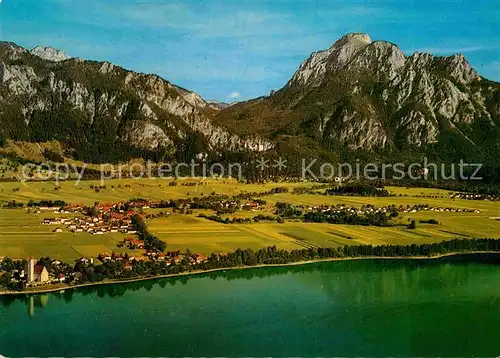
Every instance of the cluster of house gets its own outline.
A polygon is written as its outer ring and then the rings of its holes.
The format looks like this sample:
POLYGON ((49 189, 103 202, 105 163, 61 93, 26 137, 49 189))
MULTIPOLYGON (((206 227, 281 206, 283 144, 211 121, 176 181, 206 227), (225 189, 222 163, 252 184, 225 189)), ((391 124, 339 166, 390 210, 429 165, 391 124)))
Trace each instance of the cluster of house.
MULTIPOLYGON (((64 227, 73 232, 86 232, 90 234, 99 235, 107 233, 115 233, 134 234, 135 231, 131 224, 131 216, 135 213, 131 210, 118 209, 124 205, 120 203, 97 206, 94 215, 79 216, 71 218, 55 217, 44 218, 41 224, 48 225, 59 225, 52 232, 62 232, 64 227)), ((63 214, 78 213, 82 213, 83 208, 79 206, 67 206, 54 210, 54 213, 63 214)))
MULTIPOLYGON (((42 224, 57 226, 51 231, 56 232, 63 232, 63 227, 72 232, 85 232, 95 235, 102 235, 108 233, 112 233, 135 234, 136 232, 131 223, 131 217, 135 212, 129 209, 136 208, 140 208, 145 209, 153 207, 159 207, 161 201, 133 200, 126 203, 106 204, 100 205, 96 207, 95 215, 80 216, 71 218, 57 217, 49 217, 43 219, 42 224), (126 206, 128 210, 121 209, 126 206)), ((221 201, 215 204, 215 209, 226 211, 246 210, 253 211, 257 211, 261 209, 262 205, 254 201, 249 201, 242 204, 237 201, 221 201)), ((51 211, 56 214, 60 214, 83 213, 85 207, 78 205, 53 208, 55 207, 38 207, 36 213, 51 211)))
POLYGON ((263 205, 261 203, 251 200, 244 203, 234 200, 222 200, 211 203, 211 209, 219 213, 224 213, 240 211, 240 210, 247 211, 259 211, 263 209, 263 205))
MULTIPOLYGON (((54 277, 49 276, 49 273, 46 267, 40 262, 34 259, 30 258, 28 262, 27 270, 21 269, 17 269, 13 270, 12 275, 11 282, 25 282, 29 286, 36 286, 42 284, 49 283, 62 283, 66 281, 66 276, 61 273, 54 277)), ((57 260, 52 261, 52 265, 57 265, 62 263, 57 260)))
POLYGON ((151 207, 158 207, 161 201, 137 200, 132 200, 125 203, 121 202, 108 204, 103 204, 96 206, 94 214, 89 215, 84 206, 78 205, 69 205, 62 207, 37 207, 35 212, 39 213, 51 211, 55 214, 69 214, 73 213, 88 214, 84 216, 69 218, 51 217, 43 219, 42 224, 47 225, 60 225, 53 230, 53 232, 62 232, 64 227, 73 232, 85 232, 96 235, 101 235, 107 233, 112 233, 135 234, 135 230, 131 225, 131 218, 134 213, 133 208, 138 208, 147 209, 151 207))
POLYGON ((316 206, 310 206, 305 209, 309 211, 317 211, 324 212, 329 211, 337 213, 345 213, 363 215, 379 213, 391 213, 395 208, 397 212, 408 213, 413 213, 421 211, 450 212, 467 212, 480 213, 480 210, 474 209, 455 208, 447 207, 432 207, 426 204, 422 205, 417 205, 409 206, 411 205, 388 206, 376 207, 372 205, 365 205, 360 208, 353 207, 340 204, 333 206, 324 205, 316 206))
POLYGON ((131 219, 123 214, 115 215, 111 215, 111 219, 104 220, 102 213, 95 217, 86 216, 88 217, 60 218, 44 218, 41 224, 48 225, 61 225, 51 230, 54 232, 61 232, 63 231, 62 227, 65 227, 72 232, 86 232, 95 235, 101 235, 107 233, 112 233, 135 234, 136 232, 131 223, 131 219))
POLYGON ((166 261, 168 266, 172 263, 180 263, 184 258, 191 264, 195 264, 202 263, 208 260, 208 257, 200 253, 190 254, 182 254, 179 250, 175 251, 169 251, 165 253, 160 252, 152 250, 147 250, 146 255, 150 260, 166 261))
POLYGON ((417 205, 409 206, 411 205, 404 206, 400 205, 398 208, 399 213, 400 212, 410 212, 425 211, 448 212, 461 212, 476 213, 480 213, 480 210, 476 209, 459 208, 447 207, 432 207, 428 205, 417 205))
MULTIPOLYGON (((146 250, 145 256, 154 261, 166 261, 167 266, 173 263, 180 263, 184 259, 188 260, 189 263, 192 264, 202 263, 208 260, 208 257, 200 253, 190 254, 183 254, 179 251, 169 251, 164 253, 154 250, 146 250)), ((124 268, 128 269, 132 269, 133 263, 137 261, 136 257, 121 253, 117 253, 113 252, 110 254, 104 252, 98 255, 98 259, 103 262, 116 261, 120 261, 124 263, 124 268)))
POLYGON ((34 212, 38 214, 45 212, 51 211, 55 214, 64 214, 81 213, 83 210, 84 206, 78 205, 65 205, 67 206, 60 207, 56 207, 40 206, 35 209, 34 212))
POLYGON ((496 201, 500 200, 500 198, 496 196, 492 195, 485 194, 481 194, 461 193, 455 193, 450 195, 450 198, 454 199, 455 198, 467 200, 483 200, 496 201))
MULTIPOLYGON (((60 266, 64 264, 59 260, 53 260, 48 264, 53 268, 52 275, 42 261, 38 261, 29 257, 27 268, 25 269, 14 269, 12 272, 11 282, 21 282, 28 286, 36 286, 50 283, 54 284, 67 282, 69 277, 74 282, 78 282, 82 277, 82 273, 78 271, 74 271, 66 266, 60 266)), ((82 257, 76 260, 77 263, 86 264, 93 264, 95 259, 82 257)))
POLYGON ((119 261, 123 262, 124 268, 125 269, 131 270, 136 259, 134 256, 129 256, 126 254, 112 252, 111 256, 107 253, 101 253, 98 255, 98 259, 104 263, 105 262, 114 261, 112 262, 119 261))
MULTIPOLYGON (((401 205, 397 206, 397 212, 409 213, 409 212, 413 213, 421 211, 425 211, 446 212, 463 212, 476 213, 480 213, 480 210, 474 209, 461 208, 445 207, 433 207, 426 204, 417 204, 412 206, 408 205, 401 205)), ((390 210, 391 206, 387 206, 382 209, 390 210)))
POLYGON ((260 211, 263 207, 263 205, 261 203, 253 201, 249 201, 240 205, 241 210, 252 211, 260 211))
POLYGON ((123 242, 118 244, 117 246, 120 247, 127 247, 131 249, 144 249, 144 247, 145 245, 143 240, 132 238, 134 237, 128 237, 124 239, 123 242))

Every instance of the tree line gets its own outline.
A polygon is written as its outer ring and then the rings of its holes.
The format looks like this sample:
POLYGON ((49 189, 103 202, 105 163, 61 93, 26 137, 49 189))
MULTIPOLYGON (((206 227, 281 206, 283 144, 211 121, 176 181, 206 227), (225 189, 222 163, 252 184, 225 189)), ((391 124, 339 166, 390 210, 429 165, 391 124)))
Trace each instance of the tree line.
POLYGON ((358 225, 370 226, 368 225, 381 226, 391 226, 389 220, 392 216, 381 212, 377 212, 363 215, 358 215, 357 213, 343 212, 337 212, 330 210, 324 212, 318 211, 305 213, 302 219, 306 222, 323 223, 337 224, 358 225))
POLYGON ((482 239, 456 239, 435 243, 428 244, 396 245, 382 245, 378 246, 368 245, 348 245, 336 248, 330 247, 326 247, 289 250, 278 249, 274 246, 254 251, 250 249, 245 250, 239 249, 226 255, 212 254, 207 262, 194 265, 198 269, 209 269, 240 266, 249 266, 263 264, 286 264, 295 262, 317 260, 333 258, 372 257, 428 257, 450 253, 468 252, 489 251, 500 252, 500 239, 495 239, 486 238, 482 239))
POLYGON ((166 248, 166 243, 158 238, 154 235, 148 231, 146 223, 143 219, 139 214, 136 214, 131 217, 131 222, 133 226, 137 232, 140 239, 144 241, 144 245, 145 249, 151 250, 155 250, 163 252, 166 248))
POLYGON ((342 195, 355 196, 359 196, 386 197, 391 195, 385 188, 374 185, 359 183, 353 183, 351 184, 346 184, 333 187, 325 190, 325 194, 327 195, 344 196, 342 195))
POLYGON ((249 224, 253 222, 268 221, 274 222, 275 221, 279 223, 284 223, 283 218, 279 217, 275 217, 271 215, 265 215, 261 214, 257 215, 252 218, 248 217, 236 217, 230 218, 228 217, 224 218, 219 215, 207 215, 203 213, 199 213, 198 217, 217 222, 224 224, 249 224))
MULTIPOLYGON (((68 278, 78 276, 78 283, 101 281, 106 278, 114 279, 153 276, 182 273, 197 270, 208 270, 237 267, 261 265, 281 265, 299 262, 319 260, 364 257, 369 258, 373 257, 392 258, 428 257, 456 253, 491 252, 500 252, 500 239, 486 238, 478 239, 455 239, 438 243, 403 245, 348 245, 336 248, 332 247, 314 247, 292 250, 279 249, 275 246, 260 249, 255 251, 250 249, 239 249, 226 254, 220 254, 214 253, 209 256, 207 261, 200 263, 193 263, 187 259, 188 254, 179 262, 153 261, 135 261, 131 269, 125 269, 122 261, 109 261, 99 265, 78 262, 73 267, 63 263, 56 266, 51 265, 50 257, 41 259, 51 273, 64 272, 68 278)), ((14 285, 10 283, 11 271, 15 269, 22 269, 26 267, 26 260, 20 261, 14 261, 6 257, 1 264, 2 271, 6 271, 0 278, 0 285, 10 289, 23 290, 23 285, 14 285)))

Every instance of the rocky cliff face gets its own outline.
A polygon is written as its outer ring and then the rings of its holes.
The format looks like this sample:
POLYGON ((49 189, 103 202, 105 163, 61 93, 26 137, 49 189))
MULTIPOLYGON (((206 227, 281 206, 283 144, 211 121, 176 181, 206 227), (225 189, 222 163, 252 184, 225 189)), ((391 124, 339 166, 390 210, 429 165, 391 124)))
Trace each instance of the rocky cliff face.
POLYGON ((63 61, 72 58, 63 52, 51 47, 47 47, 37 46, 30 51, 30 53, 43 59, 55 62, 63 61))
POLYGON ((160 150, 172 153, 179 149, 187 150, 193 136, 197 139, 196 151, 241 150, 264 151, 273 146, 270 142, 253 135, 244 139, 212 123, 211 119, 219 109, 209 104, 197 94, 174 85, 158 76, 135 73, 106 62, 101 63, 70 58, 55 49, 37 47, 30 52, 12 43, 0 43, 0 125, 0 136, 23 140, 39 140, 58 139, 81 152, 83 156, 97 150, 96 156, 108 150, 121 150, 124 146, 141 151, 155 151, 160 150))
POLYGON ((243 133, 265 133, 274 138, 282 135, 307 136, 320 141, 331 141, 355 150, 361 149, 370 151, 411 149, 423 150, 436 145, 445 137, 450 135, 459 141, 481 149, 484 143, 483 139, 489 133, 496 141, 490 138, 489 145, 498 149, 500 117, 500 85, 480 77, 461 54, 448 57, 437 57, 419 52, 407 57, 396 45, 383 41, 374 41, 366 34, 353 33, 343 36, 328 49, 314 53, 302 63, 285 87, 266 98, 238 104, 217 114, 218 123, 241 129, 243 133))

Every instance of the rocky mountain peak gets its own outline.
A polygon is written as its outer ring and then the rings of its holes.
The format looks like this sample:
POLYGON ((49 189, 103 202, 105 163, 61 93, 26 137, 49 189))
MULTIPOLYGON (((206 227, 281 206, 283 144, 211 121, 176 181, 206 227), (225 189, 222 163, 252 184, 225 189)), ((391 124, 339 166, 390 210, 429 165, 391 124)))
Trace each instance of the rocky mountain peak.
POLYGON ((315 52, 305 61, 301 65, 299 69, 289 82, 289 85, 300 84, 308 84, 319 85, 322 77, 329 70, 341 67, 351 60, 358 51, 372 43, 370 36, 363 33, 348 33, 335 42, 329 49, 323 51, 315 52))
POLYGON ((67 55, 62 51, 59 50, 52 47, 47 47, 37 46, 30 51, 31 54, 37 56, 41 58, 49 61, 58 62, 70 59, 71 57, 67 55))
POLYGON ((348 33, 344 35, 333 45, 338 44, 352 42, 358 42, 366 44, 368 44, 372 42, 371 38, 368 34, 364 33, 348 33))
POLYGON ((456 54, 449 57, 444 58, 444 62, 448 65, 451 71, 450 75, 451 74, 455 79, 464 84, 469 83, 475 80, 480 80, 480 76, 472 67, 463 54, 456 54))
POLYGON ((25 53, 26 53, 26 50, 12 42, 1 42, 0 40, 0 48, 1 52, 5 52, 6 56, 7 57, 13 60, 17 59, 25 53))
POLYGON ((273 147, 272 143, 256 136, 243 138, 224 128, 213 124, 212 117, 221 109, 208 104, 199 94, 175 85, 157 75, 138 73, 126 70, 109 62, 88 61, 77 59, 66 61, 69 57, 59 50, 49 47, 37 47, 30 51, 12 43, 0 42, 0 137, 21 140, 59 140, 79 158, 92 161, 126 160, 139 152, 154 156, 179 154, 194 155, 201 151, 263 151, 273 147), (97 142, 98 150, 93 149, 92 144, 97 142))
POLYGON ((288 83, 286 87, 305 88, 313 88, 321 85, 326 78, 333 76, 339 71, 348 72, 350 77, 357 76, 356 72, 362 71, 374 74, 380 80, 390 80, 397 79, 405 74, 410 66, 417 71, 425 69, 432 71, 433 68, 437 68, 458 83, 467 84, 482 78, 472 67, 462 53, 446 57, 437 57, 427 53, 415 53, 409 57, 396 45, 387 41, 373 41, 368 34, 360 33, 348 33, 336 41, 331 47, 326 50, 312 53, 310 57, 302 63, 288 83))

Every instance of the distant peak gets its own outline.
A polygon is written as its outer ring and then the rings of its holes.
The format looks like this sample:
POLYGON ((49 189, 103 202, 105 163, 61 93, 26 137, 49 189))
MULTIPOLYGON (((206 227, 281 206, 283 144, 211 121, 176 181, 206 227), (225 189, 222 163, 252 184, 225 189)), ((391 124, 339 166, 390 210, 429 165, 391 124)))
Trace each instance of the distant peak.
POLYGON ((219 102, 221 101, 214 100, 210 100, 206 103, 208 103, 210 107, 216 110, 221 110, 229 107, 234 103, 219 102))
POLYGON ((30 51, 31 54, 39 57, 43 59, 55 62, 63 61, 72 58, 61 51, 52 47, 49 47, 37 46, 30 51))
POLYGON ((338 40, 337 42, 345 42, 358 41, 363 42, 369 45, 372 41, 369 35, 365 33, 347 33, 338 40))

